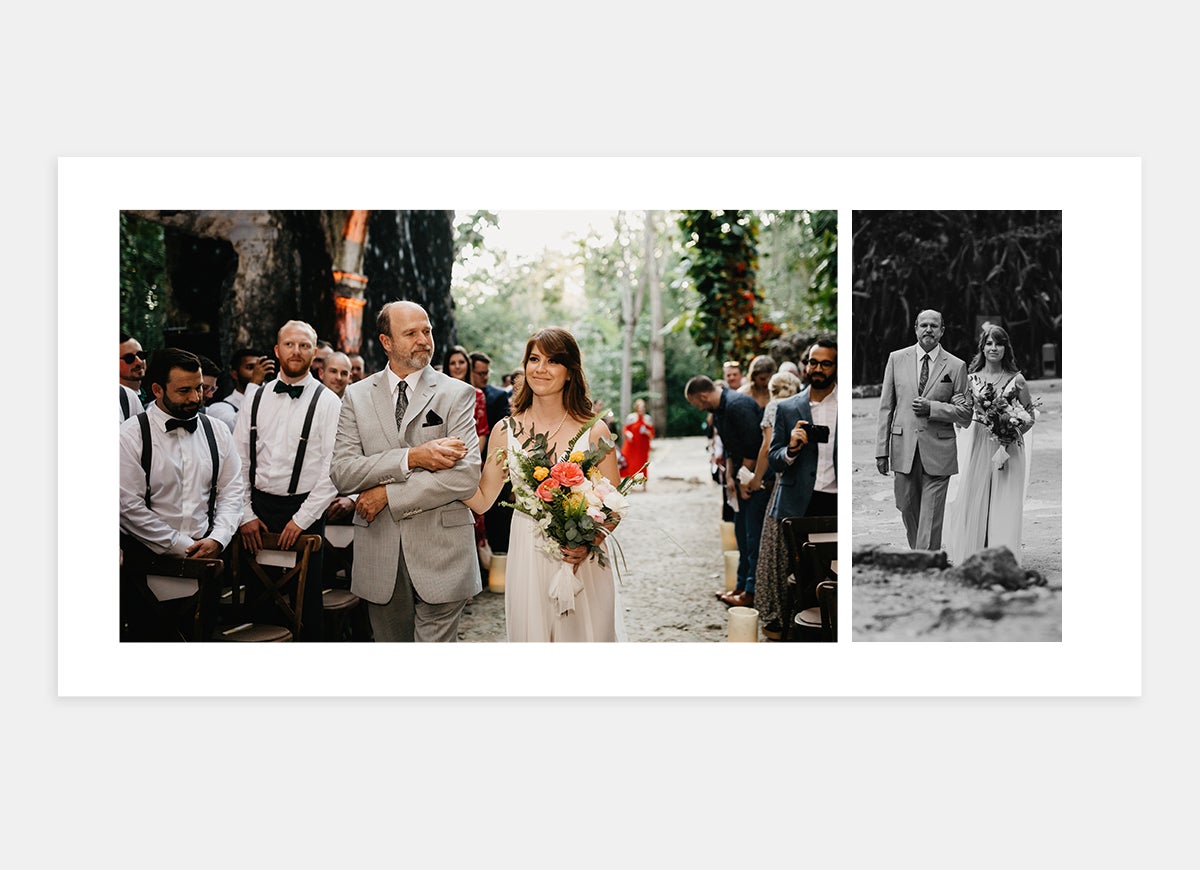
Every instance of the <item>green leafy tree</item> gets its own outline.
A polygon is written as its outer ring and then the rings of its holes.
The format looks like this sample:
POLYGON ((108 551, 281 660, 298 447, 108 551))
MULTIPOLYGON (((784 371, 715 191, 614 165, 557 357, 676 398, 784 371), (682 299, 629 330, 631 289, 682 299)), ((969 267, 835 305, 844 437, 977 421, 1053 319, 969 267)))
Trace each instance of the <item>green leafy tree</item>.
POLYGON ((694 340, 717 362, 726 357, 747 361, 766 343, 780 334, 782 330, 762 317, 759 307, 762 299, 756 280, 758 257, 756 240, 761 222, 753 212, 713 210, 683 211, 678 220, 682 231, 684 257, 687 262, 687 278, 697 295, 697 304, 688 316, 688 328, 694 340))
POLYGON ((913 341, 912 325, 919 311, 930 308, 941 311, 947 328, 942 343, 952 352, 969 360, 976 350, 978 321, 997 318, 1010 334, 1018 363, 1030 378, 1042 374, 1038 362, 1043 344, 1061 345, 1062 277, 1061 211, 862 211, 854 213, 854 383, 877 384, 882 378, 888 352, 913 341))
POLYGON ((165 286, 166 254, 163 225, 122 212, 119 217, 120 245, 120 272, 119 276, 120 304, 120 330, 137 338, 147 352, 163 347, 167 291, 165 286))

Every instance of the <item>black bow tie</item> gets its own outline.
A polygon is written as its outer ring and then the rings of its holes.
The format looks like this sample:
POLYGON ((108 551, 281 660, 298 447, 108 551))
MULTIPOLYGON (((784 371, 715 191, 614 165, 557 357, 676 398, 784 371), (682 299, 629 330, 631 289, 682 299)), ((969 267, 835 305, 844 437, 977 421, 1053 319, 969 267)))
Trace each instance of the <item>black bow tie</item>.
POLYGON ((292 399, 299 398, 303 391, 303 385, 290 386, 278 380, 274 387, 274 393, 288 393, 292 399))
POLYGON ((174 418, 166 420, 166 430, 168 432, 181 427, 185 429, 190 433, 194 433, 197 429, 198 421, 198 417, 193 417, 189 419, 180 419, 174 418))

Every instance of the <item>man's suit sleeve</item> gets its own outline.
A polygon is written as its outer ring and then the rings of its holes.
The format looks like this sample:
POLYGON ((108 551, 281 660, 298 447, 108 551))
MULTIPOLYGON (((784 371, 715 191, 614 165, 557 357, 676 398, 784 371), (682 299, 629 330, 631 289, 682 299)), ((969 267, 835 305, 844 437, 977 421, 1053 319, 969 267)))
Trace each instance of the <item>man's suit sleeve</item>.
POLYGON ((475 494, 480 481, 482 465, 475 419, 475 393, 470 389, 455 398, 453 408, 448 416, 447 437, 457 437, 466 444, 466 455, 450 468, 433 472, 416 471, 403 481, 387 484, 388 505, 393 519, 399 520, 467 498, 475 494))
MULTIPOLYGON (((394 448, 368 455, 364 453, 358 419, 358 403, 347 395, 340 410, 330 468, 330 476, 338 492, 344 494, 357 494, 379 485, 393 482, 404 477, 403 464, 409 448, 394 448)), ((364 394, 361 404, 370 413, 369 391, 364 394)))
POLYGON ((896 398, 894 366, 896 357, 895 353, 889 355, 881 391, 878 415, 878 424, 875 454, 876 458, 886 458, 890 456, 890 441, 892 424, 895 412, 896 398))
POLYGON ((770 468, 778 473, 784 473, 790 466, 786 459, 786 453, 790 441, 791 431, 799 414, 793 415, 791 403, 777 405, 775 424, 772 431, 772 439, 769 450, 768 464, 770 468))
POLYGON ((966 394, 967 384, 966 365, 960 360, 956 360, 957 364, 954 376, 954 393, 949 403, 930 402, 930 419, 941 422, 956 423, 962 426, 968 425, 972 418, 972 410, 966 394))

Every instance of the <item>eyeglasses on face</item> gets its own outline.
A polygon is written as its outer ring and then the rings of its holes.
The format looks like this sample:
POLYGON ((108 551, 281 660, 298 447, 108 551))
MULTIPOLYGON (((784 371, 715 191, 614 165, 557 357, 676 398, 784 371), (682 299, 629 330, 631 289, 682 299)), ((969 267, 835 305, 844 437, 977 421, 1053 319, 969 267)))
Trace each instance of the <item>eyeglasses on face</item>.
POLYGON ((135 359, 139 359, 145 361, 147 358, 147 353, 144 351, 139 351, 135 353, 128 353, 120 356, 120 360, 126 364, 131 365, 135 362, 135 359))
POLYGON ((807 364, 811 367, 818 367, 824 370, 832 370, 835 366, 837 362, 830 360, 823 360, 819 361, 815 360, 809 360, 807 364))

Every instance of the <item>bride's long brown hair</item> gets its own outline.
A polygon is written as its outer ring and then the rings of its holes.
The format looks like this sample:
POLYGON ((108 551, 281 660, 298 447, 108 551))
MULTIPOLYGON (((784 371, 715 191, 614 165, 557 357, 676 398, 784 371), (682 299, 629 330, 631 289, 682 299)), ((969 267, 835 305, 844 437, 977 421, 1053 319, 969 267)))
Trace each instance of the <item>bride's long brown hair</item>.
MULTIPOLYGON (((563 408, 573 417, 580 420, 589 420, 594 416, 586 380, 582 366, 581 352, 575 339, 567 330, 557 327, 545 327, 530 337, 527 343, 520 371, 524 374, 528 361, 536 346, 548 360, 563 365, 567 370, 566 381, 563 392, 563 408)), ((511 407, 511 415, 516 415, 528 409, 532 403, 533 394, 523 375, 516 388, 511 407)))

